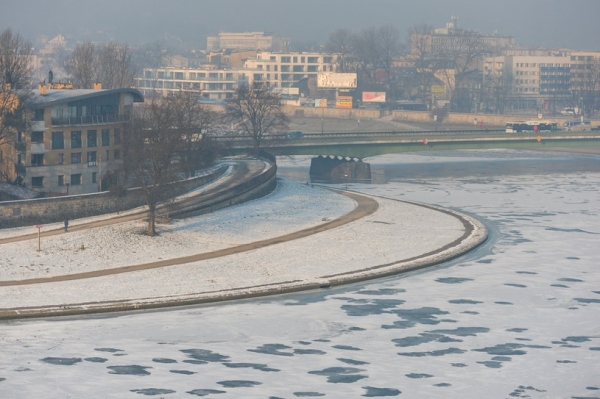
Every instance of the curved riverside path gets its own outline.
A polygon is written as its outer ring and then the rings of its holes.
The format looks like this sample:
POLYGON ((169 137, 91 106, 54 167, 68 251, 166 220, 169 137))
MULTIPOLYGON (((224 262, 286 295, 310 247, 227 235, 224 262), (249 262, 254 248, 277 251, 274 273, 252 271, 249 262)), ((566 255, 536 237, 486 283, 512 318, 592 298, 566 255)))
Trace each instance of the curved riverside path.
MULTIPOLYGON (((394 274, 440 263, 465 253, 485 241, 488 232, 483 225, 471 217, 449 210, 431 206, 369 196, 354 192, 335 190, 335 195, 341 195, 355 203, 354 209, 332 220, 323 220, 313 226, 273 237, 211 251, 131 265, 44 277, 0 281, 0 302, 6 307, 0 308, 0 319, 53 316, 130 310, 205 303, 322 288, 394 274), (380 236, 381 250, 366 240, 374 234, 380 236), (41 298, 26 300, 28 292, 41 298), (410 242, 410 237, 416 237, 418 245, 410 242), (377 253, 390 251, 382 256, 376 256, 371 250, 377 253), (328 249, 335 248, 339 253, 328 249), (22 305, 19 296, 23 297, 22 305)), ((85 228, 93 228, 95 224, 89 223, 85 228)))

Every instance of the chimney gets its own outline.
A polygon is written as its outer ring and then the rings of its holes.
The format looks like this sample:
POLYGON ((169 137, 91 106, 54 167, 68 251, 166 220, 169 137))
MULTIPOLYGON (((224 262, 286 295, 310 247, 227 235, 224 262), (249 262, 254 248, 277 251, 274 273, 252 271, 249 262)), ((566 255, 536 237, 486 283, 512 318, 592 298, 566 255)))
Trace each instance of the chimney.
POLYGON ((102 88, 102 84, 99 82, 97 82, 93 84, 93 89, 96 90, 101 90, 102 88))
POLYGON ((39 87, 40 92, 42 96, 46 95, 46 87, 45 83, 39 83, 38 87, 39 87))
POLYGON ((48 76, 48 81, 49 85, 52 85, 53 83, 53 73, 50 69, 48 76))

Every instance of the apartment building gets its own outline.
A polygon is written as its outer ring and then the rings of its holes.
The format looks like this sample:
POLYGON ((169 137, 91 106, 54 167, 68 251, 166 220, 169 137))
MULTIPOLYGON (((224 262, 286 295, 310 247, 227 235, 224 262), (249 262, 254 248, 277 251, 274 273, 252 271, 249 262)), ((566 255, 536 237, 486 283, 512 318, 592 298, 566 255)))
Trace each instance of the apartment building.
POLYGON ((207 67, 199 69, 189 68, 164 67, 156 69, 147 68, 143 70, 142 77, 135 79, 137 88, 143 95, 148 96, 156 93, 166 96, 171 93, 183 91, 200 92, 203 99, 214 101, 223 101, 232 98, 238 86, 242 84, 251 84, 253 76, 252 71, 241 69, 214 69, 207 67))
POLYGON ((252 74, 253 80, 260 80, 268 83, 272 88, 283 88, 294 87, 303 79, 316 79, 319 72, 335 72, 337 63, 336 58, 337 56, 333 54, 310 52, 288 52, 284 53, 276 52, 259 52, 256 57, 247 59, 244 65, 246 69, 252 70, 252 74))
POLYGON ((272 34, 263 32, 221 32, 216 36, 207 36, 207 51, 214 51, 230 49, 241 50, 250 50, 289 51, 291 44, 291 39, 286 37, 277 37, 272 34))
POLYGON ((51 195, 81 194, 99 191, 104 178, 119 168, 123 162, 123 137, 126 125, 131 121, 133 102, 143 102, 143 95, 135 89, 87 90, 55 89, 50 85, 40 85, 40 89, 34 91, 27 103, 27 112, 30 122, 27 131, 17 132, 16 142, 5 143, 0 151, 3 155, 0 166, 8 178, 36 191, 51 195))

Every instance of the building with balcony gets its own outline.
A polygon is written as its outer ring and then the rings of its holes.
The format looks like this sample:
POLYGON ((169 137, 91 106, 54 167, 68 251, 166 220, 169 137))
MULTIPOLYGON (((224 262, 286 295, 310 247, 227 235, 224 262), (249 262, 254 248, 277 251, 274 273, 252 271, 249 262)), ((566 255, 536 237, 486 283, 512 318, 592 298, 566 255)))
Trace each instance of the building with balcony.
POLYGON ((159 94, 166 96, 170 93, 185 91, 200 93, 202 98, 206 100, 218 102, 233 98, 235 91, 240 84, 248 84, 252 82, 252 71, 248 71, 243 69, 232 69, 222 70, 206 68, 199 69, 187 68, 164 67, 157 69, 147 68, 143 70, 142 77, 135 79, 137 88, 145 96, 159 94))
POLYGON ((277 37, 271 34, 263 32, 221 32, 216 36, 207 36, 207 51, 214 51, 229 49, 234 50, 250 50, 289 51, 291 44, 290 38, 284 37, 277 37))
POLYGON ((126 131, 126 125, 131 121, 133 102, 143 102, 143 95, 137 90, 128 88, 105 90, 92 90, 54 89, 49 85, 41 85, 39 90, 34 90, 33 94, 26 104, 29 122, 27 130, 17 132, 15 141, 5 143, 0 151, 3 155, 0 166, 7 178, 48 196, 97 192, 102 189, 107 177, 123 165, 123 136, 126 131))
POLYGON ((244 65, 246 69, 251 70, 253 80, 259 80, 269 83, 270 87, 277 88, 284 88, 297 87, 301 80, 306 79, 313 79, 316 81, 317 77, 320 72, 335 72, 337 68, 337 64, 336 55, 326 53, 292 52, 285 53, 265 52, 259 52, 256 57, 247 59, 244 65))

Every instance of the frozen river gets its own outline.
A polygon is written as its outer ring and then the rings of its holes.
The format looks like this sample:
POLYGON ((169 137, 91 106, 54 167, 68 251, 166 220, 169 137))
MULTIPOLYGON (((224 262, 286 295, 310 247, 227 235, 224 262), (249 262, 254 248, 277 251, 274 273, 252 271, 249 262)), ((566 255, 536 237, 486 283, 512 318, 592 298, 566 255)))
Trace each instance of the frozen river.
MULTIPOLYGON (((5 322, 0 323, 0 398, 129 398, 150 397, 273 398, 323 397, 332 398, 382 397, 423 398, 600 398, 600 156, 507 151, 466 151, 442 153, 391 155, 365 160, 372 164, 373 184, 349 184, 349 189, 383 197, 428 203, 455 209, 478 217, 490 231, 489 241, 471 253, 440 266, 385 279, 319 291, 214 305, 117 315, 5 322)), ((306 182, 309 158, 281 159, 278 174, 306 182)))

